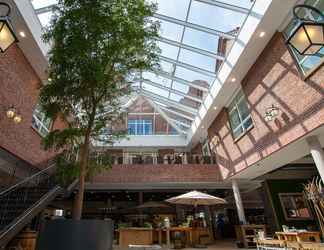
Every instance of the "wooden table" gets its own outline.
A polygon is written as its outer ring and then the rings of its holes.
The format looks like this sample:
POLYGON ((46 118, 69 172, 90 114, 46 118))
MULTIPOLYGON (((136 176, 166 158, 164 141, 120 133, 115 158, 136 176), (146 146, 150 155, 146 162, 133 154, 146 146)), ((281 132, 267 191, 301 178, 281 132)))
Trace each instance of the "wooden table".
POLYGON ((157 232, 158 230, 158 239, 159 245, 162 245, 162 233, 165 232, 166 236, 166 244, 169 248, 171 244, 171 242, 170 237, 171 239, 171 233, 174 232, 183 232, 186 234, 186 238, 190 245, 192 245, 193 241, 192 238, 192 228, 190 227, 170 227, 172 228, 156 229, 157 232))
POLYGON ((279 240, 291 241, 302 242, 320 242, 320 232, 304 231, 306 232, 276 232, 276 234, 279 240))

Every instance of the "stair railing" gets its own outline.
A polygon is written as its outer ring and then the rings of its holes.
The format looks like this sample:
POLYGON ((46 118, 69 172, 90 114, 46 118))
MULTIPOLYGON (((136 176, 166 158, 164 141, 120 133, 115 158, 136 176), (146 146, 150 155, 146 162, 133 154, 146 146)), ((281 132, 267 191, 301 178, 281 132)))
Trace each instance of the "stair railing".
POLYGON ((51 163, 48 167, 31 176, 12 186, 1 192, 0 193, 0 232, 4 229, 13 221, 20 215, 29 208, 51 189, 57 185, 55 178, 53 174, 56 166, 55 163, 51 163))

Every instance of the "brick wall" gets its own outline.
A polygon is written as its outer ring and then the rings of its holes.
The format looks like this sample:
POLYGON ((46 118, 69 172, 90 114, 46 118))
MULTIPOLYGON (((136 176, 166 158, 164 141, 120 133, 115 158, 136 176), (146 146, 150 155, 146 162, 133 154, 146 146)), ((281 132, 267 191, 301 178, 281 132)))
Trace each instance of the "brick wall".
POLYGON ((242 83, 242 88, 245 94, 251 110, 254 127, 235 143, 231 133, 227 110, 223 109, 211 125, 208 131, 212 151, 216 154, 223 178, 231 176, 252 164, 257 162, 277 151, 288 144, 298 139, 313 130, 324 124, 324 68, 323 66, 318 70, 308 79, 303 81, 297 69, 294 61, 286 47, 282 35, 278 32, 271 40, 255 63, 248 72, 242 83), (267 122, 264 119, 265 110, 273 104, 280 109, 280 113, 278 117, 275 121, 267 122))
MULTIPOLYGON (((38 165, 40 163, 45 161, 53 156, 54 152, 46 152, 41 149, 41 136, 31 127, 32 121, 32 114, 38 98, 40 84, 40 80, 18 46, 12 46, 5 54, 1 53, 0 56, 0 137, 0 146, 20 158, 34 165, 38 165), (11 106, 16 107, 24 119, 20 124, 16 124, 11 120, 7 119, 6 114, 6 110, 11 106)), ((56 129, 64 127, 64 122, 59 119, 52 125, 56 129)))
POLYGON ((179 183, 184 182, 215 182, 220 181, 220 177, 219 170, 217 165, 201 165, 190 164, 186 165, 113 165, 112 169, 93 178, 92 182, 97 183, 117 184, 118 183, 152 183, 175 182, 179 183))
MULTIPOLYGON (((127 119, 143 119, 152 120, 154 128, 154 133, 157 134, 169 134, 172 128, 168 122, 154 109, 146 99, 142 97, 138 97, 134 102, 128 109, 128 113, 134 113, 132 114, 128 114, 127 119), (140 114, 142 113, 153 113, 151 114, 140 114), (153 112, 154 114, 155 112, 155 120, 154 117, 153 112)), ((125 123, 124 127, 127 127, 127 124, 125 123)))

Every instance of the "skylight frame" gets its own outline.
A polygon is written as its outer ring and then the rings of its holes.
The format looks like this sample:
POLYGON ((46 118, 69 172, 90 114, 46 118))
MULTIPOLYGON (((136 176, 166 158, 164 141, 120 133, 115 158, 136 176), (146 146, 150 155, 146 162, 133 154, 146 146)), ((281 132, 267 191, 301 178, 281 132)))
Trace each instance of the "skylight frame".
MULTIPOLYGON (((222 2, 219 0, 188 0, 189 5, 188 6, 185 20, 181 20, 173 17, 158 13, 153 14, 153 18, 182 26, 182 33, 180 41, 177 41, 161 36, 158 41, 177 47, 179 50, 175 59, 160 55, 161 62, 165 62, 171 64, 172 70, 171 72, 159 71, 152 72, 155 74, 171 81, 171 87, 167 87, 153 81, 147 80, 142 78, 137 92, 151 100, 153 100, 155 104, 162 101, 166 104, 176 106, 177 109, 194 115, 198 114, 199 107, 196 109, 183 103, 170 99, 171 94, 176 94, 195 102, 203 103, 204 97, 208 95, 210 87, 217 76, 216 67, 214 72, 205 69, 194 63, 185 63, 179 60, 180 52, 184 49, 215 60, 225 61, 225 56, 211 51, 187 44, 184 40, 186 29, 190 29, 206 33, 221 38, 232 40, 236 39, 236 35, 232 34, 233 33, 214 29, 194 23, 188 21, 189 16, 193 2, 202 3, 208 5, 217 7, 243 14, 248 15, 251 9, 222 2), (205 76, 208 81, 208 86, 201 86, 196 80, 190 81, 176 75, 177 69, 180 73, 182 68, 188 71, 195 72, 205 76), (202 100, 195 97, 177 90, 172 87, 177 82, 204 92, 202 100), (160 88, 169 92, 168 98, 161 96, 156 93, 145 90, 142 86, 142 82, 158 88, 160 88)), ((38 14, 43 14, 52 11, 55 4, 39 8, 34 11, 38 14)), ((181 117, 186 116, 173 110, 163 107, 161 108, 165 110, 170 110, 170 112, 181 117)), ((204 79, 197 79, 197 81, 207 81, 204 79)), ((193 121, 195 119, 191 117, 189 120, 193 121)))

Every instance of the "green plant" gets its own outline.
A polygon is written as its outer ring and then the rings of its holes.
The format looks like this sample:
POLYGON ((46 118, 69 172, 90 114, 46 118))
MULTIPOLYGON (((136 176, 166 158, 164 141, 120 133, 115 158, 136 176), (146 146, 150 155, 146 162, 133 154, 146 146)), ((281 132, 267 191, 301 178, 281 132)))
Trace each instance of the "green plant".
POLYGON ((315 211, 321 231, 323 237, 324 235, 324 198, 323 193, 324 189, 323 187, 323 183, 320 177, 315 177, 305 185, 304 186, 304 194, 306 198, 310 201, 315 211))
POLYGON ((156 5, 148 3, 142 0, 60 0, 54 10, 54 17, 44 35, 44 41, 52 44, 49 54, 49 83, 41 87, 40 100, 42 108, 48 117, 52 119, 62 116, 68 125, 65 129, 52 131, 44 140, 45 149, 53 149, 66 152, 61 156, 65 159, 60 161, 64 167, 60 169, 62 177, 70 172, 78 175, 79 183, 78 193, 74 202, 73 219, 81 218, 86 177, 110 165, 105 156, 93 157, 93 147, 96 142, 113 143, 126 135, 125 131, 116 129, 115 125, 122 123, 122 106, 120 101, 121 97, 129 94, 131 90, 130 84, 136 76, 136 72, 153 69, 159 67, 158 60, 159 50, 156 43, 158 32, 159 24, 150 18, 156 9, 156 5), (78 153, 72 160, 65 156, 73 149, 77 149, 78 153))

